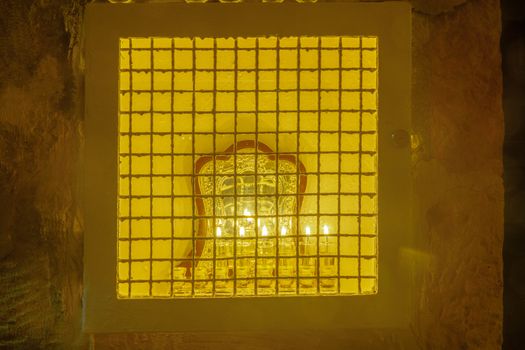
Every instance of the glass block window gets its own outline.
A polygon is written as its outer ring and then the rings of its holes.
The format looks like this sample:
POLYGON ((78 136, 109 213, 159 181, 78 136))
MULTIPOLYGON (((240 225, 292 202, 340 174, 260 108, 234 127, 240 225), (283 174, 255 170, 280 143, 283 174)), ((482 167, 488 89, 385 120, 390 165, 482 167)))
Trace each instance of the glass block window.
POLYGON ((117 288, 119 298, 158 298, 372 294, 377 292, 377 102, 378 42, 376 37, 352 36, 300 37, 268 37, 207 38, 120 38, 119 158, 117 288))

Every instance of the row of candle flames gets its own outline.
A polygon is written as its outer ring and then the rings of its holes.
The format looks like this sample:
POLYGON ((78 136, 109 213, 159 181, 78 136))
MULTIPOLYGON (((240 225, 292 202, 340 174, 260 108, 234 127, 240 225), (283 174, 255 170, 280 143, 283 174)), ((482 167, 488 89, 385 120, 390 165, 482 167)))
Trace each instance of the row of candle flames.
MULTIPOLYGON (((278 294, 314 294, 318 292, 328 294, 337 292, 337 276, 338 266, 336 237, 330 234, 329 225, 323 225, 323 233, 318 242, 308 225, 304 227, 304 235, 300 238, 288 236, 288 229, 286 225, 281 226, 277 247, 276 239, 270 238, 267 226, 260 224, 260 219, 257 220, 257 227, 261 227, 261 235, 255 239, 255 222, 249 211, 245 209, 244 214, 247 225, 238 225, 238 236, 243 239, 235 240, 229 239, 219 224, 215 229, 215 245, 209 240, 210 246, 204 248, 202 257, 215 259, 198 262, 195 268, 195 277, 194 294, 232 295, 234 290, 236 295, 253 295, 257 288, 257 294, 267 295, 278 294), (236 286, 233 286, 234 274, 236 286), (256 280, 257 286, 253 285, 256 280), (257 261, 255 256, 257 250, 257 261), (278 248, 278 258, 276 253, 278 248)), ((174 294, 191 294, 191 285, 183 280, 188 276, 185 268, 175 268, 174 294)))

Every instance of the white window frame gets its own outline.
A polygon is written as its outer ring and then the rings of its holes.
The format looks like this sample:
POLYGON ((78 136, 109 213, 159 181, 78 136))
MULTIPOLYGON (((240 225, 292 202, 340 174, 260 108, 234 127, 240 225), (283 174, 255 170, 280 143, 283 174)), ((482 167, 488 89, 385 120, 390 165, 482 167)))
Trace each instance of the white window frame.
POLYGON ((360 328, 391 328, 408 330, 413 308, 412 272, 408 264, 401 260, 401 251, 412 246, 410 159, 409 148, 396 146, 391 137, 395 130, 410 130, 411 13, 410 5, 405 2, 374 3, 256 4, 194 4, 172 3, 137 4, 91 4, 87 7, 85 21, 85 55, 86 63, 85 102, 86 124, 85 171, 84 330, 90 333, 136 331, 215 331, 360 328), (321 296, 161 299, 118 299, 116 283, 117 254, 118 142, 118 83, 119 37, 191 37, 258 36, 262 35, 362 35, 377 36, 379 43, 378 159, 379 164, 378 293, 374 295, 340 296, 321 296))

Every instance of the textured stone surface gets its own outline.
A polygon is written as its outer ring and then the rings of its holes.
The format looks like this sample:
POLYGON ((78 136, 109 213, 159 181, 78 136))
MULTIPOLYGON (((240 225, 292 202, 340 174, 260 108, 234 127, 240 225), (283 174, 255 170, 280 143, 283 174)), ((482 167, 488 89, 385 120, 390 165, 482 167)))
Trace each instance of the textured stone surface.
POLYGON ((27 349, 50 348, 62 348, 69 349, 82 342, 80 334, 82 258, 82 231, 74 228, 79 200, 77 188, 79 175, 76 171, 81 141, 81 99, 80 80, 75 79, 73 67, 79 62, 72 63, 70 45, 74 44, 67 27, 80 28, 79 15, 82 8, 79 3, 55 1, 1 1, 0 6, 0 193, 1 198, 0 265, 0 347, 27 349), (66 22, 63 14, 70 14, 66 22))
POLYGON ((457 10, 461 6, 467 3, 470 0, 441 0, 437 1, 421 0, 413 0, 411 2, 415 11, 423 14, 434 15, 438 15, 457 10))
POLYGON ((502 258, 503 196, 501 150, 503 134, 501 91, 500 55, 498 50, 500 21, 498 1, 471 1, 455 10, 436 17, 414 16, 414 71, 413 118, 415 131, 421 135, 424 141, 414 158, 414 176, 417 201, 415 208, 417 230, 424 258, 418 265, 422 276, 419 307, 415 323, 419 341, 423 349, 498 349, 501 342, 502 296, 502 258))
MULTIPOLYGON (((500 25, 499 2, 495 0, 448 0, 434 1, 414 0, 413 35, 413 128, 420 142, 414 146, 413 171, 415 194, 414 224, 420 250, 406 252, 406 258, 415 261, 418 271, 418 302, 412 329, 419 347, 423 349, 498 349, 501 345, 503 201, 501 151, 503 127, 499 43, 500 25)), ((0 6, 0 348, 26 349, 53 348, 88 348, 88 337, 81 333, 82 219, 79 193, 82 137, 82 62, 79 56, 79 36, 84 0, 3 0, 0 6)), ((283 333, 141 334, 99 335, 94 338, 95 349, 340 349, 352 347, 360 349, 399 349, 406 334, 374 329, 368 332, 332 331, 311 331, 283 333)))

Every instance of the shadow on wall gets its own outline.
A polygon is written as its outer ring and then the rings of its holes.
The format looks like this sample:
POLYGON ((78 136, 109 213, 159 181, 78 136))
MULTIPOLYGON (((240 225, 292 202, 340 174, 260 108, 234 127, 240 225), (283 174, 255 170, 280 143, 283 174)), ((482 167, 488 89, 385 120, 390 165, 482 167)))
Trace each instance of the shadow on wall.
POLYGON ((525 2, 513 0, 502 0, 502 11, 503 29, 501 42, 504 85, 504 107, 506 130, 504 149, 505 213, 504 278, 504 340, 503 349, 507 350, 522 349, 525 343, 525 297, 525 169, 525 30, 525 2))

